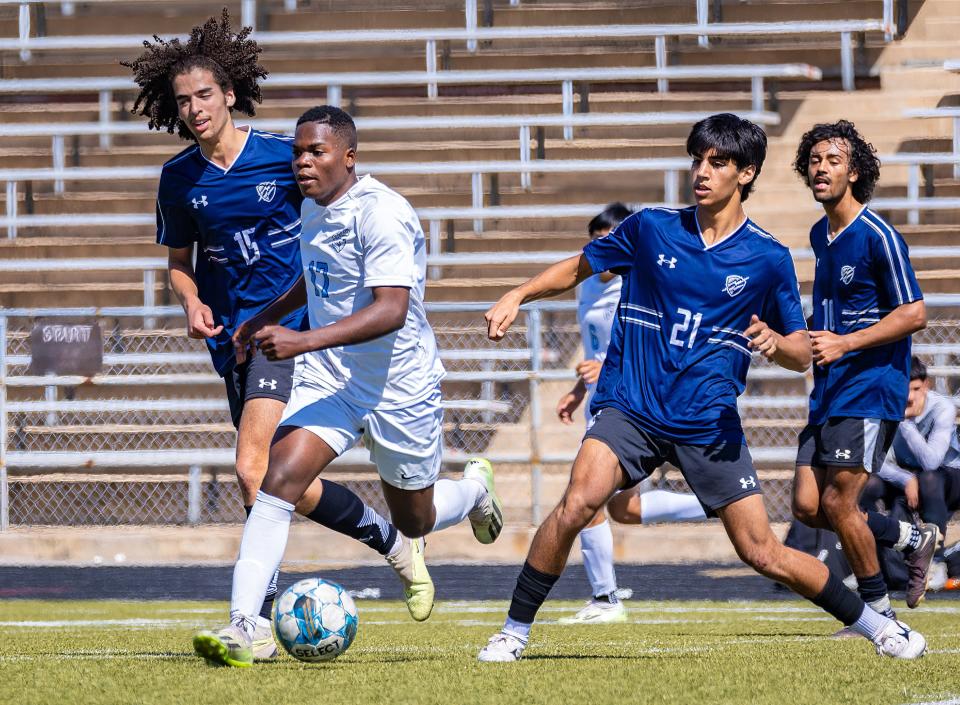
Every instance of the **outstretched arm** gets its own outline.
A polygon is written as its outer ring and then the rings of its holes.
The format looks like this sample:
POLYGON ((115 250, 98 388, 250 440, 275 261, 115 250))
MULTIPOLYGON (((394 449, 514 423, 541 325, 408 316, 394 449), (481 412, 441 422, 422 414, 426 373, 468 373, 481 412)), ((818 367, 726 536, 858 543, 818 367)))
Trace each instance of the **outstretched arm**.
POLYGON ((488 325, 488 337, 492 340, 501 340, 518 314, 520 306, 526 303, 562 293, 572 288, 593 274, 589 263, 584 255, 580 254, 558 262, 526 282, 505 294, 496 304, 487 311, 484 317, 488 325))

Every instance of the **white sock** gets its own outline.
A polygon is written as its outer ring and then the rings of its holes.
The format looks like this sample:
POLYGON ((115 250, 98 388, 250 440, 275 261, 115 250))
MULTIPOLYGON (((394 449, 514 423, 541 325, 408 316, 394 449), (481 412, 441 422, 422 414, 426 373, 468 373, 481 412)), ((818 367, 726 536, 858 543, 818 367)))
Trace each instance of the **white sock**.
POLYGON ((857 621, 851 626, 855 631, 876 643, 880 636, 892 620, 875 611, 865 604, 863 612, 857 621))
POLYGON ((616 590, 617 585, 613 557, 613 538, 609 521, 606 520, 601 524, 583 529, 580 533, 580 539, 585 571, 591 586, 593 596, 610 595, 616 590))
POLYGON ((258 615, 271 580, 279 567, 286 546, 294 505, 260 491, 245 524, 239 555, 234 571, 230 614, 239 613, 253 622, 258 615))
POLYGON ((468 479, 456 481, 447 479, 439 479, 434 486, 434 505, 436 512, 436 519, 432 531, 439 531, 459 523, 464 520, 484 496, 485 488, 478 482, 468 479))
POLYGON ((527 642, 532 625, 515 621, 508 617, 503 628, 503 632, 515 637, 525 643, 527 642))
POLYGON ((705 511, 696 496, 690 493, 679 493, 662 490, 654 490, 640 495, 641 507, 641 519, 643 524, 648 524, 660 522, 670 522, 700 520, 706 519, 705 511))

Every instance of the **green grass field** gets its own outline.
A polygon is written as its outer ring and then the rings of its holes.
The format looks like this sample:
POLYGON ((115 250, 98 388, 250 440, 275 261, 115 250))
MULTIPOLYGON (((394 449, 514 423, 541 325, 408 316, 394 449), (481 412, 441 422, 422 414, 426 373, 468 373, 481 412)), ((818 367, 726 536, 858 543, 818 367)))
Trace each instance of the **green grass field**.
POLYGON ((519 664, 479 664, 474 660, 478 649, 501 623, 506 603, 440 603, 429 622, 415 625, 398 602, 359 601, 360 629, 353 648, 333 664, 305 665, 286 656, 248 669, 212 668, 192 655, 190 636, 196 628, 218 625, 227 611, 224 603, 0 601, 0 704, 109 703, 207 704, 280 703, 448 703, 452 704, 543 703, 769 703, 778 705, 846 703, 885 704, 949 701, 960 703, 960 606, 930 604, 909 615, 909 623, 926 634, 931 650, 927 658, 911 663, 877 657, 865 639, 831 640, 828 636, 838 624, 804 602, 629 602, 631 623, 612 626, 563 627, 550 622, 577 604, 550 602, 543 611, 525 659, 519 664))

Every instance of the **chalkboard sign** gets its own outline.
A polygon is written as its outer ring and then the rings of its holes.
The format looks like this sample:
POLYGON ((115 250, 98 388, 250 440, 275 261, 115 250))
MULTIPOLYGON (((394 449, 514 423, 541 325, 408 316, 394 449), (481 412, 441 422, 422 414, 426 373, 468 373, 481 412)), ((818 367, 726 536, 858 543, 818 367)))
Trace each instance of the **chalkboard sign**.
POLYGON ((103 349, 102 334, 99 324, 59 323, 37 323, 30 334, 31 360, 29 370, 30 374, 47 374, 92 376, 101 372, 103 361, 103 349))

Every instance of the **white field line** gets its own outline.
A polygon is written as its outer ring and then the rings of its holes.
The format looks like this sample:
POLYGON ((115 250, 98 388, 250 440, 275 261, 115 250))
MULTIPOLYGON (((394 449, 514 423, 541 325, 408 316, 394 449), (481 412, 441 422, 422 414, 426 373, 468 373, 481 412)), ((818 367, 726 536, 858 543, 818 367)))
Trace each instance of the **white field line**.
POLYGON ((956 697, 949 699, 945 700, 931 701, 926 701, 910 703, 903 705, 960 705, 960 697, 956 697))

